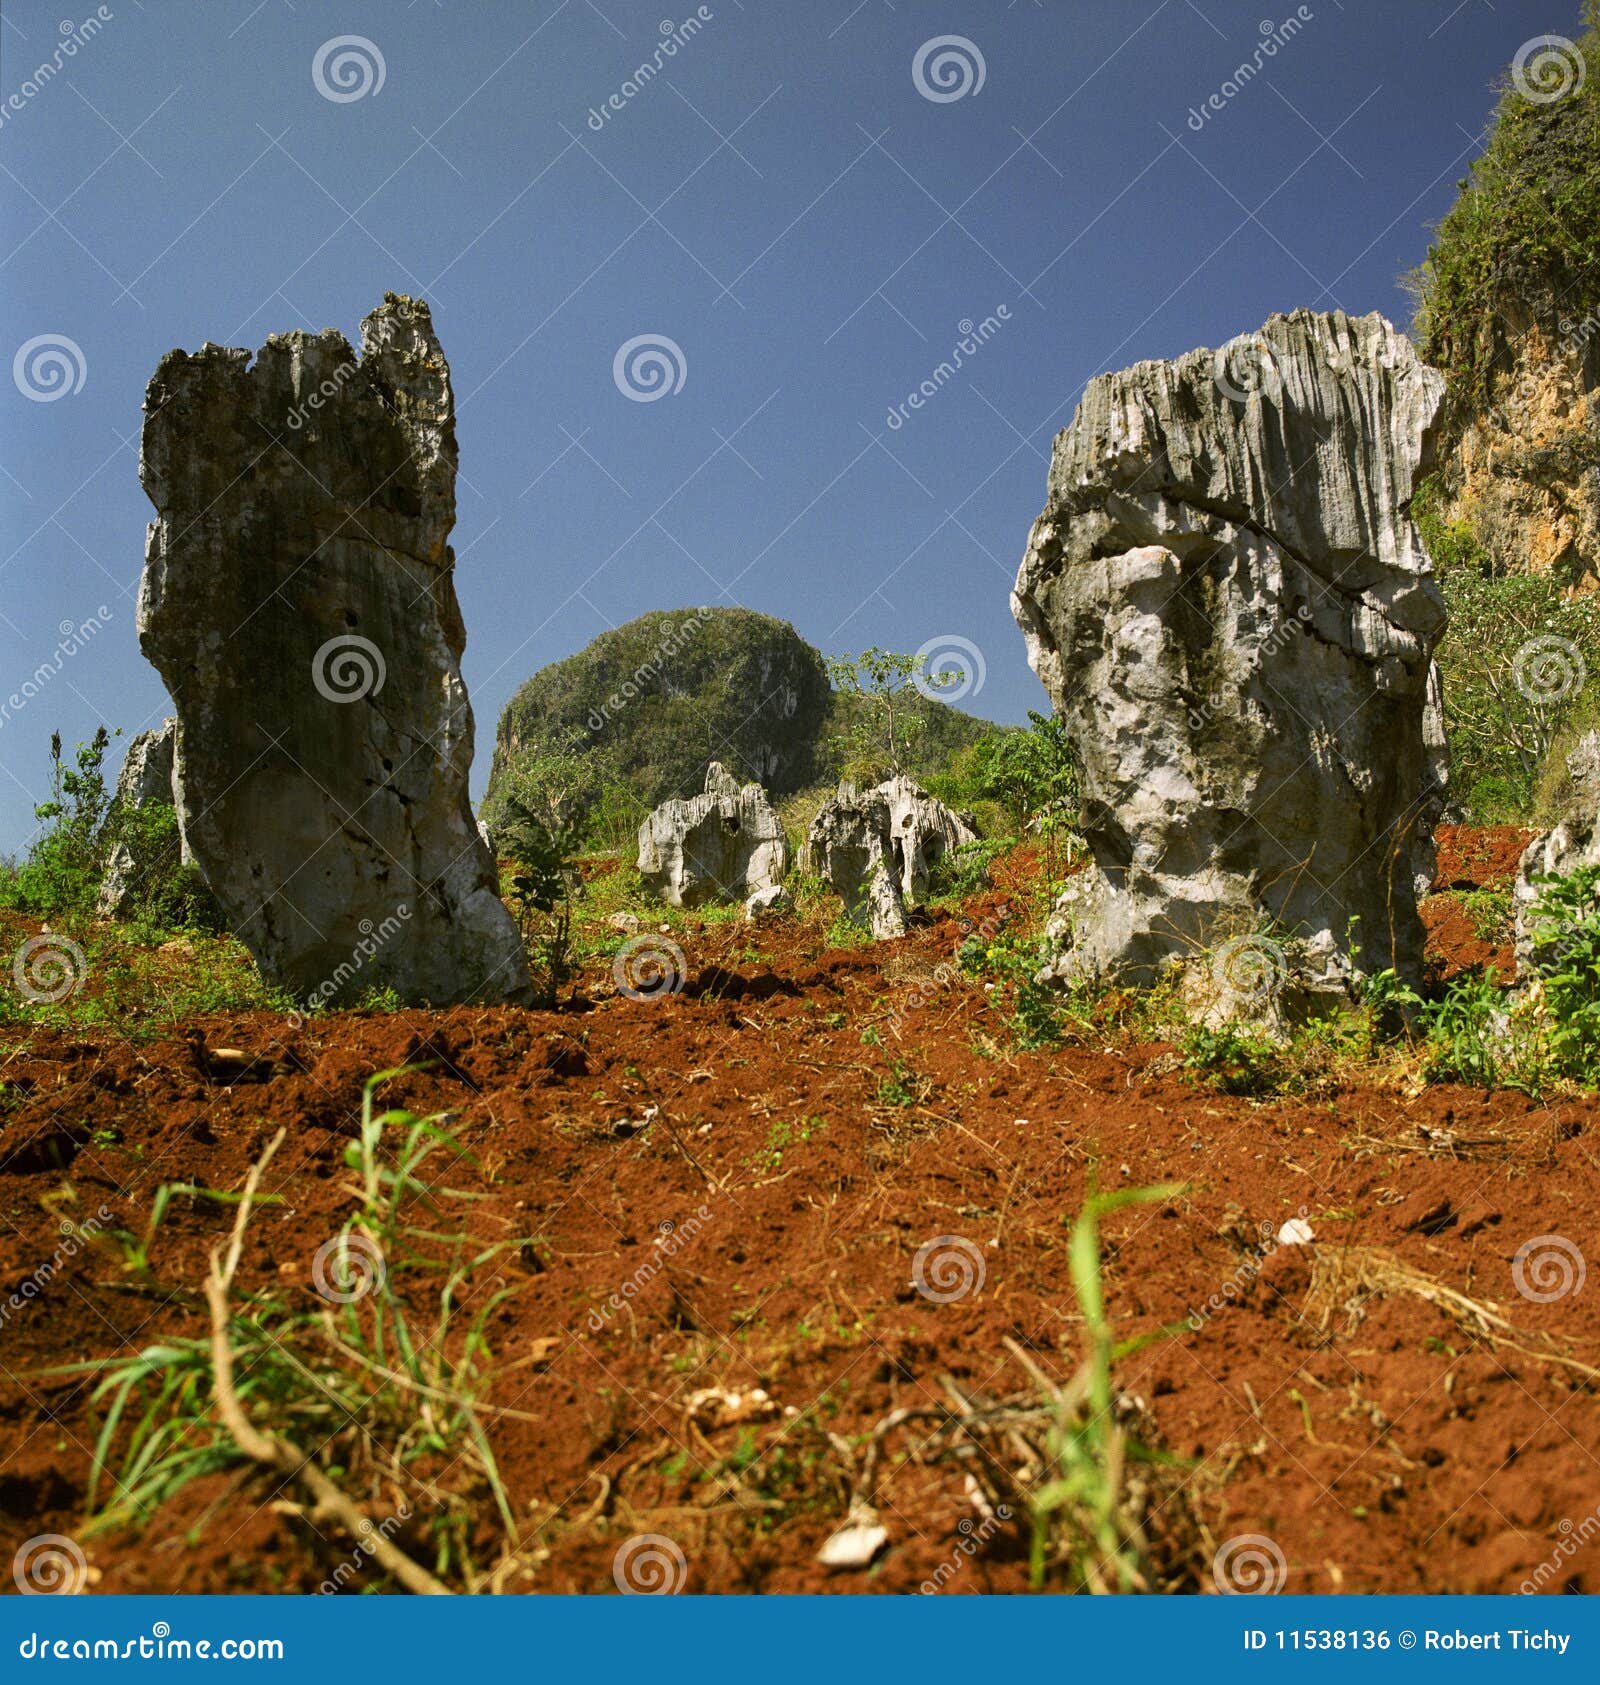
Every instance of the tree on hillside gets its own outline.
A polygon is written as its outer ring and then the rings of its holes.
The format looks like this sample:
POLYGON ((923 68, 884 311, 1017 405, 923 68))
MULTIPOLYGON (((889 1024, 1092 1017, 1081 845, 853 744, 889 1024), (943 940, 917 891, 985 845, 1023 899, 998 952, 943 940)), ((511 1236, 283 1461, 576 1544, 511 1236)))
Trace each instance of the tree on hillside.
POLYGON ((915 708, 916 701, 932 692, 960 683, 965 674, 954 669, 931 672, 927 656, 886 651, 874 645, 857 655, 826 659, 828 677, 836 689, 861 701, 845 720, 838 739, 844 752, 845 775, 865 780, 897 775, 906 770, 915 743, 926 729, 926 718, 915 708))

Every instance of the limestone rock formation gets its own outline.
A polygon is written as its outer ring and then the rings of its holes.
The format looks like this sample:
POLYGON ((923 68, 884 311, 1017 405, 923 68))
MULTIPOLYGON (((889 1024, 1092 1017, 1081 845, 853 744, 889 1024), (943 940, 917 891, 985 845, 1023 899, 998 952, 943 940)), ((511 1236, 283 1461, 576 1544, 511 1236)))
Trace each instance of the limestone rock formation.
POLYGON ((1058 974, 1150 981, 1170 962, 1272 929, 1296 940, 1278 944, 1304 988, 1335 992, 1350 979, 1352 919, 1362 968, 1417 975, 1423 945, 1414 884, 1437 791, 1423 728, 1432 652, 1445 616, 1409 502, 1428 465, 1444 384, 1385 319, 1298 311, 1226 346, 1096 377, 1054 449, 1046 509, 1034 526, 1012 598, 1033 665, 1069 731, 1083 766, 1083 830, 1094 858, 1057 920, 1058 974))
POLYGON ((527 962, 467 800, 474 722, 458 668, 465 637, 453 584, 456 448, 450 375, 425 304, 392 294, 363 322, 360 356, 338 332, 276 334, 256 353, 210 345, 164 356, 147 391, 140 478, 158 513, 149 530, 139 605, 140 645, 159 670, 177 707, 176 795, 185 840, 227 919, 271 980, 302 996, 349 1001, 374 985, 391 987, 408 1003, 526 998, 527 962))
POLYGON ((976 833, 962 818, 910 778, 900 774, 876 787, 889 804, 891 848, 905 902, 918 902, 926 895, 930 869, 948 852, 978 840, 976 833))
POLYGON ((1571 800, 1571 810, 1555 827, 1534 839, 1523 852, 1513 890, 1516 937, 1515 947, 1519 974, 1526 976, 1543 968, 1548 956, 1540 951, 1549 944, 1535 941, 1533 912, 1544 887, 1534 879, 1546 876, 1566 877, 1583 866, 1600 866, 1600 732, 1587 732, 1566 759, 1567 787, 1571 800))
POLYGON ((704 793, 688 800, 675 798, 658 806, 639 828, 638 870, 646 885, 671 906, 697 907, 716 902, 747 901, 759 891, 780 885, 789 866, 788 847, 780 820, 759 784, 741 785, 720 763, 713 762, 708 770, 704 793))
MULTIPOLYGON (((176 737, 176 718, 168 718, 160 728, 139 733, 129 743, 107 819, 114 824, 118 814, 159 806, 174 807, 174 756, 176 737)), ((125 911, 135 887, 136 861, 126 842, 115 842, 106 858, 97 907, 99 917, 117 917, 125 911)))
POLYGON ((808 869, 827 880, 843 901, 847 916, 881 940, 904 935, 907 927, 900 872, 896 863, 891 803, 881 787, 863 791, 846 781, 821 809, 809 828, 806 850, 808 869))

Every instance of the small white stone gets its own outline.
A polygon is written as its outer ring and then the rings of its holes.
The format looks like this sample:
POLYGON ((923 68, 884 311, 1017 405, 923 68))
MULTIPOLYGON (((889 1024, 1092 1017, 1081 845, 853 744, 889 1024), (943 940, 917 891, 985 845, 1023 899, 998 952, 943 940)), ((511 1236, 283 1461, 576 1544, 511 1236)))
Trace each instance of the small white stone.
POLYGON ((1295 1246, 1309 1244, 1314 1238, 1314 1233, 1309 1223, 1304 1218, 1296 1217, 1288 1220, 1279 1228, 1277 1235, 1277 1243, 1281 1246, 1295 1246))

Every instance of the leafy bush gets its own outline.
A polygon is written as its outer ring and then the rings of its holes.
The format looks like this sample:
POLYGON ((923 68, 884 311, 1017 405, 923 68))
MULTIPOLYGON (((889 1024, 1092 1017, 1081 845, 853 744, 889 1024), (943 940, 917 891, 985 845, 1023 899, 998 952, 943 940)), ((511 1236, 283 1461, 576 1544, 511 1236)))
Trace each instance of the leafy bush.
POLYGON ((101 833, 110 801, 102 766, 112 735, 102 725, 88 743, 78 743, 70 760, 64 756, 60 733, 51 735, 51 798, 35 807, 35 816, 50 826, 32 845, 24 864, 0 878, 0 904, 38 917, 51 918, 92 909, 98 895, 104 855, 101 833))
MULTIPOLYGON (((1600 597, 1569 598, 1549 576, 1517 575, 1494 578, 1473 565, 1443 567, 1438 578, 1451 621, 1439 649, 1454 790, 1472 818, 1480 822, 1514 822, 1530 815, 1552 751, 1574 721, 1585 717, 1600 693, 1600 597)), ((1432 548, 1435 538, 1423 522, 1424 536, 1432 548)))
POLYGON ((1184 1069, 1200 1077, 1206 1085, 1220 1093, 1236 1096, 1261 1096, 1276 1092, 1283 1067, 1283 1049, 1268 1036, 1238 1024, 1227 1023, 1215 1028, 1192 1025, 1181 1034, 1179 1045, 1184 1069))
POLYGON ((1552 1063, 1561 1074, 1591 1084, 1600 1073, 1600 866, 1585 866, 1566 877, 1540 877, 1541 893, 1530 918, 1535 962, 1542 975, 1542 1003, 1549 1022, 1548 1039, 1552 1063))

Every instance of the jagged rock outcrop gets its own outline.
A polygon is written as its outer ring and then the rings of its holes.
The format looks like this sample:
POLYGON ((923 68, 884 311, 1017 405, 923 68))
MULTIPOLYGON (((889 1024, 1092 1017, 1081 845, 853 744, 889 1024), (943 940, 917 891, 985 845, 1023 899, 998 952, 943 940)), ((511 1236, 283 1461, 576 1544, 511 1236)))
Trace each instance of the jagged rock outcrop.
MULTIPOLYGON (((108 813, 108 824, 114 831, 119 815, 156 806, 175 807, 174 764, 176 717, 167 719, 160 728, 139 733, 130 741, 108 813)), ((135 889, 136 862, 132 851, 124 841, 116 841, 107 854, 97 907, 98 916, 111 918, 123 914, 135 889)), ((181 858, 187 863, 187 850, 181 858)))
POLYGON ((655 809, 639 828, 638 870, 647 887, 670 905, 693 908, 717 902, 747 901, 759 891, 781 885, 789 866, 788 847, 780 820, 759 784, 740 784, 719 762, 713 762, 708 770, 704 793, 691 799, 671 799, 655 809))
POLYGON ((1270 930, 1295 938, 1273 944, 1296 985, 1317 992, 1341 989, 1353 971, 1352 919, 1361 969, 1417 974, 1423 945, 1414 887, 1435 789, 1423 724, 1433 650, 1445 613, 1408 504, 1429 460, 1444 384, 1385 319, 1298 311, 1226 346, 1095 378, 1053 452, 1047 507, 1033 529, 1012 600, 1031 658, 1083 762, 1083 830, 1094 857, 1059 913, 1057 974, 1152 981, 1169 962, 1270 930))
POLYGON ((159 669, 177 708, 176 796, 185 840, 225 917, 272 981, 301 996, 340 1002, 385 985, 410 1004, 523 999, 530 993, 525 955, 467 801, 474 723, 459 668, 465 637, 453 584, 456 448, 450 375, 425 304, 392 294, 363 322, 360 356, 338 332, 275 334, 258 352, 210 345, 164 356, 147 391, 140 478, 158 513, 149 531, 139 605, 140 646, 159 669))
POLYGON ((905 935, 907 924, 900 874, 895 857, 891 802, 880 787, 863 791, 846 781, 818 812, 809 829, 806 848, 807 869, 828 881, 842 899, 847 916, 881 940, 905 935))
POLYGON ((891 849, 904 901, 917 902, 926 896, 930 870, 944 855, 957 848, 978 841, 977 833, 957 814, 910 778, 899 774, 876 787, 889 804, 891 849))
POLYGON ((1600 733, 1592 731, 1581 738, 1566 760, 1566 789, 1571 805, 1569 812, 1556 826, 1534 839, 1523 852, 1513 890, 1516 959, 1520 976, 1528 976, 1548 966, 1550 937, 1536 943, 1533 912, 1545 886, 1534 880, 1548 876, 1565 877, 1584 866, 1600 866, 1600 733))

